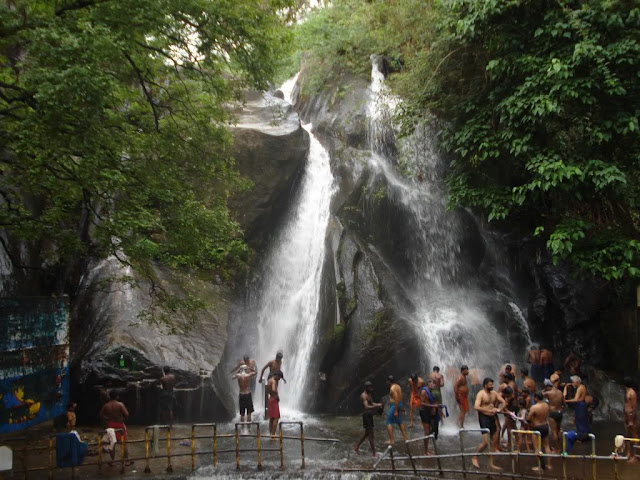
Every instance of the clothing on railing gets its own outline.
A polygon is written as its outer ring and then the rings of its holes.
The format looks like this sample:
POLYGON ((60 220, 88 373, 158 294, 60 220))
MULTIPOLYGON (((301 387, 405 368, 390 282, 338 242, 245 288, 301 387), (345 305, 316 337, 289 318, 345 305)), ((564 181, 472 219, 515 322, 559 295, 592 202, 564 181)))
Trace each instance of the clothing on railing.
POLYGON ((69 467, 81 465, 87 452, 88 447, 86 443, 81 441, 76 433, 56 434, 56 463, 58 467, 69 467))

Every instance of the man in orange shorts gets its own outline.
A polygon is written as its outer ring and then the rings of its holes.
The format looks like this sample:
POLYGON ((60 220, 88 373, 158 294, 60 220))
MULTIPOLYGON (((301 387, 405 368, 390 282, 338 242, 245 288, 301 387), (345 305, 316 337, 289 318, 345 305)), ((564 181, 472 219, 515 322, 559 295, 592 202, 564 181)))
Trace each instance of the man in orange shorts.
POLYGON ((269 396, 268 403, 269 431, 270 430, 271 439, 275 439, 277 427, 280 417, 279 403, 278 384, 279 380, 284 378, 281 370, 276 370, 272 372, 267 384, 267 392, 269 396))
POLYGON ((454 384, 454 394, 460 410, 459 420, 458 423, 460 428, 464 428, 465 415, 469 412, 469 406, 468 397, 469 389, 467 383, 467 377, 469 373, 469 367, 463 364, 460 369, 461 374, 456 380, 454 384))
POLYGON ((413 373, 409 379, 410 392, 410 417, 408 427, 413 428, 414 409, 419 409, 421 405, 420 391, 425 384, 424 380, 415 373, 413 373))

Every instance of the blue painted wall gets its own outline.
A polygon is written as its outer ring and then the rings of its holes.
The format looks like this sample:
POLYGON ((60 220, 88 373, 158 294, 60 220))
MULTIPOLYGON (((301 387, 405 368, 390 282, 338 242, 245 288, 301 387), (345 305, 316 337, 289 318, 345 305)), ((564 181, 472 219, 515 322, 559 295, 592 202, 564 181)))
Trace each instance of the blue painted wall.
POLYGON ((0 299, 0 433, 13 432, 41 422, 52 419, 65 412, 69 400, 68 341, 68 302, 66 298, 32 298, 0 299))

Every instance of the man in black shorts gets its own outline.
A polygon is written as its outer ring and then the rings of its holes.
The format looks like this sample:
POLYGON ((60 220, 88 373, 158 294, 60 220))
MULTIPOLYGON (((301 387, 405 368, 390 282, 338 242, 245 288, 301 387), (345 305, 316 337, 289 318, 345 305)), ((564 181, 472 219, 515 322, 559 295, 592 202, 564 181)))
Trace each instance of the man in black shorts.
MULTIPOLYGON (((543 395, 539 392, 535 392, 534 396, 535 400, 535 404, 530 409, 527 416, 528 421, 532 427, 532 430, 540 433, 542 447, 545 453, 550 454, 549 439, 549 433, 550 431, 548 422, 550 410, 549 404, 543 401, 543 395)), ((541 468, 543 471, 546 467, 546 462, 544 457, 541 458, 541 468)), ((533 471, 539 471, 539 467, 535 467, 533 471)), ((538 446, 537 443, 534 448, 538 446)))
MULTIPOLYGON (((437 441, 439 425, 441 416, 439 411, 441 406, 437 401, 435 394, 432 389, 438 388, 434 379, 430 378, 427 382, 427 386, 422 387, 420 390, 420 408, 419 412, 424 431, 425 436, 429 436, 432 432, 437 441)), ((431 455, 432 453, 428 448, 429 438, 424 438, 425 455, 431 455)))
MULTIPOLYGON (((506 403, 503 397, 493 390, 493 379, 486 377, 483 381, 483 389, 477 394, 474 405, 475 410, 478 411, 480 428, 488 429, 489 433, 483 433, 481 443, 477 449, 477 453, 484 451, 490 443, 491 445, 491 451, 499 451, 499 441, 498 428, 496 420, 496 415, 506 407, 506 403)), ((498 471, 503 469, 493 464, 493 457, 489 455, 489 463, 492 470, 498 471)), ((477 456, 472 456, 472 462, 475 468, 480 469, 477 456)))
POLYGON ((247 422, 251 422, 251 415, 254 411, 250 387, 251 379, 257 375, 256 371, 245 365, 241 367, 239 371, 232 377, 237 379, 239 388, 239 402, 240 418, 241 422, 245 422, 245 414, 246 412, 247 422))
POLYGON ((359 448, 366 438, 368 437, 373 456, 375 456, 374 429, 373 415, 377 413, 381 415, 383 408, 382 403, 373 403, 371 395, 373 391, 373 384, 369 381, 364 382, 364 390, 361 395, 360 398, 363 408, 363 415, 362 413, 364 433, 357 444, 353 446, 353 450, 357 453, 359 453, 359 448))

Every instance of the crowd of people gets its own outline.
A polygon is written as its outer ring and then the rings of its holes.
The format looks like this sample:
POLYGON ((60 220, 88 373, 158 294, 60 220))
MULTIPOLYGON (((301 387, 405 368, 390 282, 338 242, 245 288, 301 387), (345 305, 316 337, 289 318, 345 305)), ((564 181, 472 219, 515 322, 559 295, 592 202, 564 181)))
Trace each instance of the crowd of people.
MULTIPOLYGON (((497 374, 498 382, 487 376, 480 382, 481 371, 471 371, 467 365, 461 365, 457 374, 447 369, 448 376, 453 379, 453 392, 458 411, 457 425, 465 429, 465 421, 470 412, 470 392, 473 411, 477 412, 479 427, 483 429, 482 441, 477 448, 477 454, 489 448, 493 451, 509 450, 532 452, 536 450, 533 435, 519 431, 535 432, 540 437, 543 451, 547 453, 558 452, 570 452, 575 442, 588 440, 594 412, 600 401, 587 387, 581 376, 581 359, 574 353, 568 354, 562 366, 553 367, 553 355, 550 349, 533 346, 527 354, 529 368, 521 367, 516 378, 517 368, 507 360, 497 374), (564 427, 567 434, 564 449, 562 432, 564 427), (572 412, 571 419, 563 420, 567 411, 572 412)), ((408 380, 409 429, 414 426, 414 411, 418 410, 425 437, 424 442, 425 455, 431 455, 428 436, 432 434, 437 439, 440 424, 449 413, 441 398, 446 380, 440 373, 440 368, 436 365, 426 379, 412 373, 408 380)), ((408 438, 402 415, 406 412, 402 388, 392 374, 385 379, 389 393, 389 405, 385 421, 390 445, 394 445, 394 428, 398 427, 404 439, 408 438)), ((368 439, 372 453, 376 456, 374 436, 374 415, 384 413, 384 404, 373 402, 373 385, 368 380, 360 397, 364 432, 352 449, 357 452, 364 441, 368 439)), ((625 376, 624 429, 626 438, 638 438, 637 419, 637 395, 633 380, 625 376)), ((631 443, 627 441, 627 454, 630 462, 637 461, 631 443)), ((499 470, 490 455, 490 469, 499 470)), ((479 469, 478 457, 474 455, 471 462, 479 469)), ((541 469, 549 468, 542 458, 541 469)))

